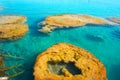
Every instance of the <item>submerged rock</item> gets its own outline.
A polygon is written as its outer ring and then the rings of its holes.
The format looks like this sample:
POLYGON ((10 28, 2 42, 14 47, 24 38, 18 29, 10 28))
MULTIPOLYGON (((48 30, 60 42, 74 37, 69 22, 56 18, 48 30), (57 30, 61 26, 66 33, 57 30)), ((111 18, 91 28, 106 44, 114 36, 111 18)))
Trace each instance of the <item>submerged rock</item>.
POLYGON ((34 72, 35 80, 106 80, 106 70, 104 66, 97 58, 87 51, 81 48, 79 48, 73 45, 64 43, 60 43, 55 45, 54 45, 41 54, 37 57, 36 62, 34 68, 34 72))
POLYGON ((86 34, 86 38, 89 40, 97 42, 103 42, 105 40, 100 36, 90 34, 86 34))
POLYGON ((50 32, 55 29, 58 28, 62 28, 66 27, 67 28, 72 27, 76 27, 83 26, 87 24, 109 24, 109 21, 106 20, 102 18, 92 16, 88 15, 82 15, 69 14, 65 14, 61 15, 49 16, 44 20, 46 21, 40 22, 40 23, 45 26, 41 27, 43 28, 38 30, 41 32, 47 33, 50 32))
POLYGON ((5 16, 0 16, 0 41, 1 39, 4 40, 12 40, 17 39, 22 36, 26 33, 28 32, 28 26, 29 25, 25 24, 26 20, 26 17, 24 16, 10 15, 3 15, 5 16))

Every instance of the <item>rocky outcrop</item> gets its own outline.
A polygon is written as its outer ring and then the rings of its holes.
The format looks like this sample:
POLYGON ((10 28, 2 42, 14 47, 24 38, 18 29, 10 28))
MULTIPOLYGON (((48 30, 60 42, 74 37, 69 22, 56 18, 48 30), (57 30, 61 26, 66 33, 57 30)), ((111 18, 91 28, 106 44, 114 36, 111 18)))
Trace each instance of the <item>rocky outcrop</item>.
POLYGON ((0 25, 0 39, 4 40, 8 39, 6 40, 15 40, 21 37, 26 33, 27 33, 28 29, 28 25, 26 24, 8 24, 6 25, 0 25))
POLYGON ((25 24, 26 20, 26 17, 24 16, 10 15, 3 15, 5 16, 0 16, 0 40, 13 40, 17 39, 21 37, 28 32, 28 26, 29 25, 25 24))
POLYGON ((35 80, 106 80, 106 70, 104 66, 97 58, 87 51, 83 49, 73 45, 65 43, 61 43, 54 45, 42 53, 37 57, 36 62, 34 68, 34 74, 35 80))
POLYGON ((61 15, 49 16, 45 19, 46 20, 42 22, 39 24, 44 26, 40 29, 38 30, 41 32, 47 33, 52 31, 53 30, 57 28, 61 28, 68 27, 66 28, 71 27, 78 27, 83 26, 87 24, 109 24, 109 21, 106 20, 102 18, 92 16, 88 15, 82 15, 68 14, 65 14, 61 15))

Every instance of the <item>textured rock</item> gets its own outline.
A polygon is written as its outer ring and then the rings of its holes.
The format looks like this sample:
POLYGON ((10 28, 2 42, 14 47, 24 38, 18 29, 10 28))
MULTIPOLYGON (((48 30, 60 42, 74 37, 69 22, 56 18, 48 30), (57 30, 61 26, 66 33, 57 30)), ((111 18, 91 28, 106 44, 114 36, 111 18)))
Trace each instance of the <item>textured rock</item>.
POLYGON ((26 20, 26 17, 24 16, 10 15, 3 15, 5 16, 0 16, 0 40, 12 40, 17 39, 22 36, 26 33, 28 32, 28 26, 29 25, 25 24, 26 20))
POLYGON ((0 16, 0 25, 3 24, 15 24, 22 23, 26 22, 26 17, 24 16, 11 15, 2 15, 4 16, 0 16))
POLYGON ((45 19, 46 20, 40 23, 41 24, 45 26, 41 27, 43 28, 38 30, 41 32, 47 33, 50 32, 56 28, 71 27, 76 27, 83 26, 87 24, 108 24, 108 21, 102 18, 90 16, 91 15, 80 15, 68 14, 65 14, 61 15, 49 16, 45 19))
POLYGON ((24 24, 8 24, 6 25, 0 25, 0 39, 2 39, 7 40, 5 39, 9 40, 13 40, 18 38, 22 36, 26 33, 27 33, 28 29, 28 25, 24 24))
POLYGON ((4 9, 5 7, 4 6, 0 6, 0 10, 4 9))
POLYGON ((106 80, 106 70, 103 64, 95 57, 87 51, 81 48, 79 48, 70 44, 63 43, 59 43, 59 44, 54 45, 46 50, 46 51, 41 54, 37 57, 36 62, 34 68, 34 72, 35 80, 106 80))

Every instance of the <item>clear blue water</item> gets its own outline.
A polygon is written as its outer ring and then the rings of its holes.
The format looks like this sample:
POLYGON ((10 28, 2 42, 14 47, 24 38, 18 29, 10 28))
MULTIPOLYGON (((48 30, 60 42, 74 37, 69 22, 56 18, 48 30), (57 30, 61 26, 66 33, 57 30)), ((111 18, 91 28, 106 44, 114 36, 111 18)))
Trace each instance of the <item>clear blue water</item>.
POLYGON ((120 26, 116 26, 100 25, 99 26, 95 25, 87 25, 83 27, 66 29, 59 29, 54 31, 48 35, 43 34, 37 31, 37 23, 45 19, 45 17, 50 15, 67 13, 84 14, 88 14, 96 16, 98 16, 106 18, 111 16, 120 17, 120 4, 119 0, 69 0, 0 0, 0 5, 5 6, 5 9, 1 10, 0 11, 0 15, 5 14, 17 14, 24 15, 28 17, 28 21, 27 22, 29 25, 29 32, 21 39, 15 41, 9 42, 2 42, 0 43, 0 47, 5 50, 9 52, 12 56, 13 55, 19 56, 25 59, 21 60, 6 60, 6 65, 8 66, 20 64, 24 64, 23 69, 27 71, 23 74, 19 76, 14 78, 14 80, 33 80, 33 68, 32 70, 35 60, 36 56, 47 49, 49 47, 54 44, 61 42, 65 42, 70 43, 85 49, 87 50, 96 56, 105 66, 107 70, 107 74, 108 80, 120 80, 120 26))

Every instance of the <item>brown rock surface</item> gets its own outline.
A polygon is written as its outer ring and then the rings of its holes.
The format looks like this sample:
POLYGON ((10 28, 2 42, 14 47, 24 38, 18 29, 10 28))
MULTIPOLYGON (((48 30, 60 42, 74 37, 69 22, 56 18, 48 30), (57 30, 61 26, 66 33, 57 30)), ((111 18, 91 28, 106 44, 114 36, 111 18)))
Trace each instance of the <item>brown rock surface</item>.
POLYGON ((12 40, 17 39, 22 36, 26 33, 28 32, 28 25, 26 24, 24 24, 26 20, 26 17, 24 16, 10 15, 3 15, 5 16, 0 16, 0 40, 12 40))
POLYGON ((3 24, 11 24, 24 23, 26 21, 26 17, 24 16, 11 15, 2 15, 4 16, 0 16, 0 25, 3 24))
POLYGON ((59 43, 59 44, 54 45, 46 50, 46 51, 41 54, 37 57, 36 62, 34 68, 34 72, 35 80, 106 80, 106 70, 103 64, 95 57, 87 51, 81 48, 79 48, 70 44, 63 43, 59 43))
POLYGON ((74 27, 83 26, 87 24, 108 24, 108 21, 104 20, 106 19, 101 18, 88 15, 82 15, 68 14, 65 14, 61 15, 49 16, 44 20, 46 21, 41 22, 42 25, 46 25, 41 28, 43 29, 38 30, 45 33, 46 33, 50 32, 56 28, 70 27, 74 27))
POLYGON ((28 25, 24 24, 8 24, 6 25, 0 25, 0 39, 3 39, 7 40, 5 39, 9 40, 13 40, 18 38, 22 36, 26 33, 27 33, 28 29, 28 25))

